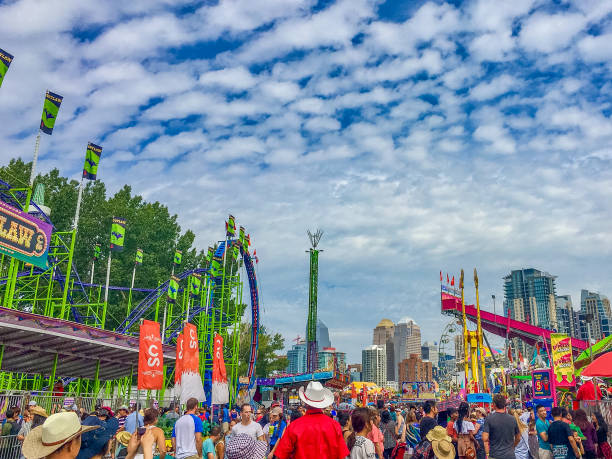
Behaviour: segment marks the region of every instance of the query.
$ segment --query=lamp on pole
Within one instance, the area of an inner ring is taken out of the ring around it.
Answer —
[[[496,302],[496,297],[493,293],[491,296],[493,301],[494,312],[494,316],[496,313],[496,305],[495,300]]]

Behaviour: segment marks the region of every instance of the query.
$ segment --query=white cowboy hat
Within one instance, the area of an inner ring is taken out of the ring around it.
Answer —
[[[97,429],[100,426],[82,426],[76,413],[72,412],[61,412],[49,416],[42,425],[31,430],[24,440],[22,451],[23,455],[28,459],[37,459],[46,457],[79,435],[91,430]]]
[[[322,409],[332,405],[334,401],[334,397],[332,393],[329,389],[323,387],[321,383],[317,381],[310,382],[305,390],[303,386],[299,388],[299,398],[307,405],[316,408]]]

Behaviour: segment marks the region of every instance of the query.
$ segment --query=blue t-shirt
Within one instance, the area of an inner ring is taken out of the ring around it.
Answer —
[[[485,422],[485,418],[481,418],[476,420],[476,423],[480,425],[480,427],[478,431],[474,436],[474,437],[476,440],[480,440],[482,439],[483,427]]]
[[[126,431],[130,433],[134,433],[137,427],[143,427],[144,423],[143,416],[138,413],[139,412],[134,411],[126,418],[124,427]]]
[[[277,421],[273,423],[274,429],[272,436],[270,438],[270,446],[274,446],[281,437],[287,425],[285,421],[281,419],[281,422]]]
[[[227,408],[223,408],[223,413],[222,422],[230,422],[230,416],[229,411]]]
[[[213,458],[217,458],[215,448],[213,442],[211,438],[209,438],[204,441],[202,449],[203,457],[203,459],[208,459],[207,453],[213,453]]]
[[[542,439],[540,435],[543,432],[548,433],[549,424],[549,420],[543,421],[539,418],[536,421],[536,429],[538,437],[539,448],[546,450],[551,450],[550,444]]]

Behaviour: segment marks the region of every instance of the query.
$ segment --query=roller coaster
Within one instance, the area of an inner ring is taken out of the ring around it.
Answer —
[[[224,337],[225,345],[224,353],[231,393],[237,393],[239,374],[239,330],[243,312],[241,271],[243,267],[248,281],[251,313],[250,346],[247,374],[250,389],[254,384],[257,359],[259,324],[259,296],[254,261],[249,252],[250,238],[230,237],[227,232],[225,239],[218,241],[213,253],[204,266],[173,274],[179,285],[175,301],[168,301],[168,290],[171,284],[170,277],[155,288],[108,286],[109,291],[128,291],[141,299],[126,309],[125,317],[114,331],[124,335],[134,335],[142,318],[160,322],[165,344],[173,345],[186,320],[195,324],[198,329],[200,344],[200,365],[205,387],[209,381],[212,362],[213,337],[217,332]],[[103,299],[104,285],[83,281],[73,259],[77,231],[56,231],[54,226],[48,252],[49,268],[42,269],[5,254],[0,255],[0,299],[4,308],[20,310],[50,318],[67,320],[99,329],[107,329],[107,303]],[[28,189],[14,187],[0,179],[0,201],[18,209],[23,209],[43,222],[54,225],[44,206],[32,200],[25,206],[29,196]],[[196,278],[201,279],[201,287],[195,296],[190,289],[190,282]],[[171,381],[172,368],[167,368],[166,381]]]

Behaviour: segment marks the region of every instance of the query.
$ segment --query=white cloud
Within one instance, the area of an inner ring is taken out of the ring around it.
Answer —
[[[541,13],[535,13],[526,20],[522,25],[519,38],[521,44],[525,49],[536,51],[549,53],[564,48],[569,45],[578,32],[582,30],[586,24],[586,19],[583,15],[574,13],[549,15]]]
[[[199,81],[202,85],[209,86],[223,86],[235,90],[240,91],[248,89],[252,87],[256,84],[256,78],[243,66],[238,66],[240,67],[229,68],[207,72],[201,75]]]
[[[489,152],[507,154],[515,153],[516,149],[516,143],[507,131],[507,130],[500,126],[495,124],[485,124],[477,127],[474,133],[474,138],[484,142],[490,146],[484,148],[484,152]]]
[[[470,91],[470,95],[472,98],[480,101],[490,99],[506,93],[510,91],[517,91],[519,88],[519,82],[512,76],[505,74],[499,76],[488,82],[482,82]]]
[[[591,62],[609,62],[612,57],[612,50],[610,44],[612,41],[612,33],[596,36],[587,36],[578,42],[578,48],[584,60]]]

